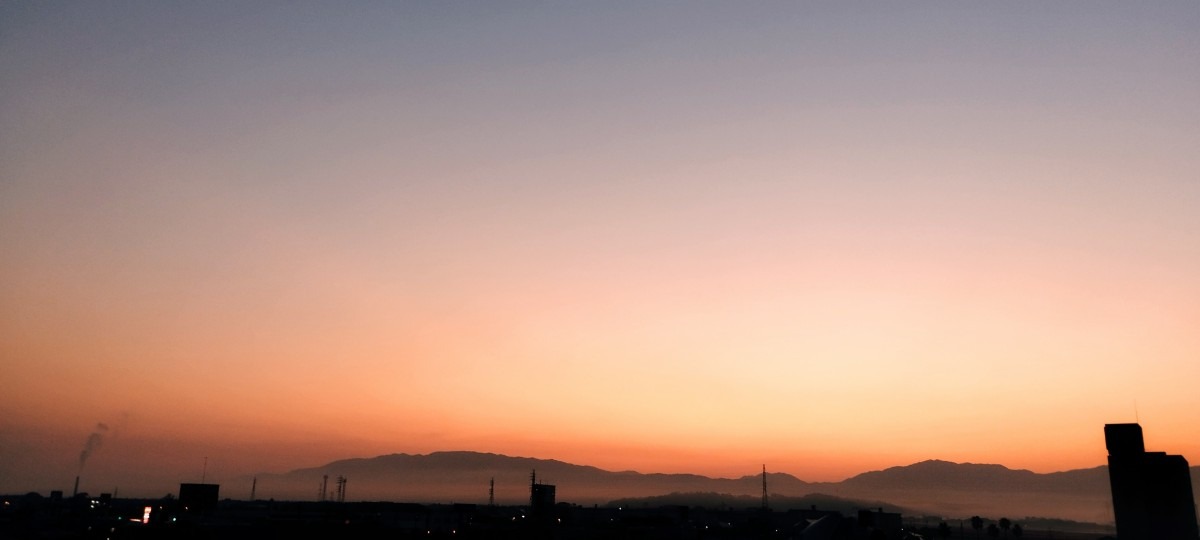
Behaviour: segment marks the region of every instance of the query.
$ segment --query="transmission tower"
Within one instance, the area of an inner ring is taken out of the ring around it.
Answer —
[[[767,481],[767,475],[765,467],[765,464],[763,464],[762,473],[762,510],[769,510],[768,494]]]

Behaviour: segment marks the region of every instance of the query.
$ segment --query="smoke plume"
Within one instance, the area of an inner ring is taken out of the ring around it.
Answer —
[[[104,436],[108,431],[108,426],[103,423],[98,423],[86,440],[84,447],[80,453],[79,466],[81,471],[87,460],[92,453],[99,449],[103,442]]]

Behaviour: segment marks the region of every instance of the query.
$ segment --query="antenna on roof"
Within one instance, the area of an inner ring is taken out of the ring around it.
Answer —
[[[1137,404],[1137,400],[1135,398],[1134,402],[1135,412],[1135,423],[1136,423],[1140,424],[1140,420],[1138,410]]]
[[[531,509],[536,503],[536,497],[535,492],[537,483],[536,478],[536,469],[532,469],[530,477],[531,481],[530,498],[530,503]]]

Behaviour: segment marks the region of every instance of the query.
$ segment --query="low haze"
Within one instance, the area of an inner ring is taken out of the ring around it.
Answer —
[[[1200,2],[831,3],[534,2],[238,3],[6,2],[0,6],[0,427],[0,492],[67,490],[77,474],[84,490],[156,496],[203,477],[214,482],[379,454],[467,450],[556,459],[608,469],[740,477],[767,466],[809,481],[838,481],[864,471],[936,458],[1050,472],[1105,464],[1103,423],[1141,421],[1148,447],[1200,459],[1200,31]]]

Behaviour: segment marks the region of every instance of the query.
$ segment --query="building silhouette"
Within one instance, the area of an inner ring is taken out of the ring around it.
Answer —
[[[194,511],[210,511],[215,509],[218,504],[219,492],[219,484],[193,483],[182,483],[180,486],[178,500],[185,510]]]
[[[1141,425],[1134,423],[1105,425],[1105,436],[1108,458],[1110,482],[1117,532],[1119,540],[1195,540],[1200,537],[1188,463],[1183,456],[1145,451]]]
[[[552,485],[539,483],[536,478],[536,471],[532,471],[530,479],[530,512],[533,517],[548,518],[554,515],[556,485]]]

